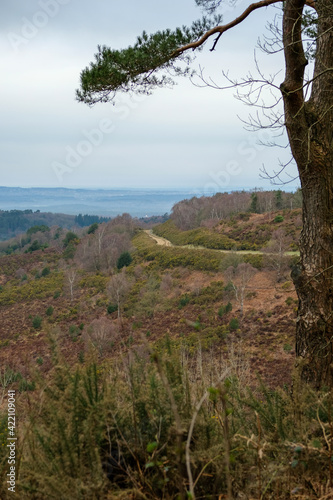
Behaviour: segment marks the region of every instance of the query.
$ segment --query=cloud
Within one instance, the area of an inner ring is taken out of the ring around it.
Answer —
[[[130,99],[125,95],[117,99],[117,106],[99,105],[91,109],[75,101],[75,90],[78,86],[80,72],[92,59],[98,43],[119,47],[131,45],[144,28],[148,31],[185,24],[201,15],[193,0],[171,1],[157,8],[153,0],[144,0],[139,4],[133,0],[126,3],[84,0],[15,0],[3,0],[0,24],[1,36],[1,65],[6,76],[1,92],[2,118],[0,129],[2,185],[10,185],[81,186],[126,186],[126,181],[132,188],[136,185],[175,186],[179,184],[193,186],[206,182],[211,168],[219,172],[226,162],[234,160],[245,162],[247,175],[238,180],[254,185],[258,184],[258,166],[263,158],[271,165],[275,161],[276,151],[256,152],[256,160],[248,165],[246,155],[239,154],[239,145],[249,139],[236,115],[246,116],[247,110],[232,97],[233,91],[222,91],[195,87],[187,80],[180,80],[174,88],[155,91],[153,96]],[[197,57],[194,65],[204,67],[207,75],[221,83],[221,68],[240,77],[253,59],[253,48],[258,34],[252,22],[225,36],[215,53],[209,52],[208,47]],[[65,164],[69,149],[76,151],[89,132],[98,128],[101,120],[111,120],[115,129],[82,158],[78,167],[66,172],[60,182],[53,169],[54,162]],[[269,72],[275,68],[270,62],[264,62]],[[263,11],[257,18],[262,21],[266,15]]]

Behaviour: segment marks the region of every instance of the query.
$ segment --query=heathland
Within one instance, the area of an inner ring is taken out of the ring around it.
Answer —
[[[250,499],[328,498],[332,486],[333,426],[331,393],[324,388],[318,392],[300,383],[294,364],[294,334],[298,302],[290,274],[298,259],[298,240],[301,229],[301,204],[300,193],[268,192],[241,192],[185,200],[176,204],[166,222],[146,224],[125,214],[104,222],[98,221],[86,227],[75,226],[70,230],[58,226],[36,225],[11,240],[1,243],[0,270],[0,445],[1,498],[53,499],[171,499],[175,498]],[[17,402],[17,442],[16,493],[8,492],[6,481],[8,469],[6,396],[8,389],[15,391]]]

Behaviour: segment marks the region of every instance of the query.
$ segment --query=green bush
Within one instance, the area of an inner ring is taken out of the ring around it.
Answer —
[[[218,313],[218,314],[221,318],[224,314],[226,314],[232,311],[232,305],[230,301],[224,307],[223,305],[219,308]]]
[[[19,385],[19,391],[21,392],[34,391],[36,387],[36,385],[35,381],[28,381],[28,380],[24,378],[20,380]]]
[[[80,336],[82,332],[80,328],[75,325],[70,325],[68,332],[69,332],[70,339],[74,341],[72,342],[76,342],[78,340],[79,334]]]
[[[41,273],[42,278],[43,277],[48,276],[50,273],[50,268],[48,267],[44,267]]]
[[[225,307],[225,312],[227,313],[232,311],[232,305],[230,301],[229,301]]]
[[[107,284],[110,278],[108,276],[104,276],[99,274],[93,274],[85,277],[80,280],[79,285],[80,288],[85,288],[90,289],[93,294],[104,292],[106,289]]]
[[[129,252],[126,251],[121,254],[117,261],[117,268],[120,269],[121,269],[126,266],[127,267],[131,264],[132,260],[133,260]]]
[[[38,315],[34,317],[32,323],[33,328],[38,329],[40,328],[42,323],[42,318]]]
[[[289,306],[293,304],[294,303],[294,299],[293,298],[289,296],[285,301],[286,305]]]
[[[274,223],[280,223],[284,221],[284,217],[281,215],[277,215],[274,219]]]
[[[232,318],[229,323],[229,327],[231,331],[235,331],[235,330],[239,329],[239,322],[237,318]]]
[[[29,236],[38,232],[46,232],[50,231],[50,228],[46,225],[37,225],[33,226],[27,230],[26,234]]]
[[[76,244],[79,242],[79,238],[78,237],[74,232],[70,231],[68,232],[67,232],[65,237],[63,241],[64,246],[65,248],[71,243]]]
[[[26,252],[30,253],[41,249],[42,247],[40,243],[39,244],[38,240],[34,240],[32,244],[30,246],[26,251]]]
[[[107,308],[107,310],[108,314],[112,314],[114,312],[118,310],[118,308],[117,304],[109,304]]]
[[[190,302],[190,298],[188,294],[185,294],[184,296],[180,298],[178,305],[179,310],[180,309],[184,307]]]
[[[72,241],[70,241],[66,246],[64,251],[63,254],[64,259],[68,260],[74,258],[76,251],[76,246],[74,242]]]
[[[43,279],[39,279],[35,281],[24,282],[18,286],[12,283],[7,283],[0,295],[0,305],[12,304],[18,302],[27,302],[39,299],[45,299],[54,296],[56,290],[63,286],[63,274],[59,272],[60,273],[54,273],[48,276]]]
[[[95,232],[98,228],[98,223],[96,222],[92,224],[91,225],[88,230],[87,233],[88,234],[94,234]]]
[[[176,267],[184,267],[204,271],[220,271],[222,262],[228,254],[221,253],[217,250],[173,247],[165,247],[157,245],[147,234],[141,232],[134,237],[132,241],[137,250],[136,255],[140,258],[135,261],[138,263],[142,262],[142,258],[153,263],[152,266],[162,269],[172,269]],[[262,268],[262,254],[242,254],[243,262],[249,262],[253,267]]]
[[[52,316],[53,312],[54,312],[54,308],[51,306],[49,306],[46,310],[46,315],[48,316]]]

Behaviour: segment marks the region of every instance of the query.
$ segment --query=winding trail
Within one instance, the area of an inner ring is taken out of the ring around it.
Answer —
[[[207,247],[196,245],[175,245],[170,241],[163,237],[158,236],[154,234],[152,229],[148,230],[143,231],[159,245],[163,246],[179,248],[211,250],[223,253],[233,253],[236,251],[234,250],[212,249]],[[261,255],[265,253],[261,251],[241,250],[237,250],[236,252],[241,255],[250,254]],[[289,256],[299,256],[299,251],[289,251],[284,253],[284,255]]]

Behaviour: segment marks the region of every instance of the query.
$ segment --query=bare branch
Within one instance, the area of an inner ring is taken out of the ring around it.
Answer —
[[[254,11],[260,8],[268,6],[276,3],[280,3],[284,0],[263,0],[252,4],[238,17],[226,25],[220,26],[215,27],[208,31],[198,40],[194,42],[188,44],[174,51],[171,57],[176,57],[186,51],[191,49],[193,50],[199,47],[205,43],[212,35],[219,34],[211,50],[214,50],[217,43],[223,33],[227,31],[236,26],[242,22]]]

